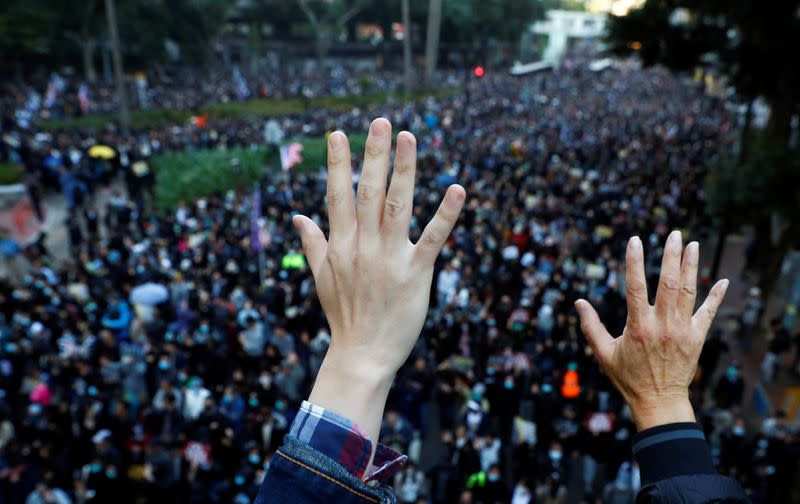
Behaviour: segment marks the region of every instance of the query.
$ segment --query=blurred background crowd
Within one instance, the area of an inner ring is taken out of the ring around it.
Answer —
[[[572,302],[580,296],[591,301],[614,334],[625,324],[624,247],[635,234],[644,241],[651,294],[655,292],[664,240],[673,228],[704,245],[701,290],[723,272],[739,287],[706,343],[690,394],[720,471],[737,478],[756,502],[787,502],[796,497],[800,440],[792,402],[800,352],[791,299],[793,291],[768,274],[798,279],[791,243],[765,267],[757,238],[727,249],[719,223],[720,193],[734,193],[738,185],[708,186],[731,155],[741,161],[745,130],[759,128],[759,104],[739,107],[740,97],[715,89],[714,72],[693,76],[642,64],[649,54],[610,60],[592,39],[565,48],[559,60],[512,72],[501,51],[494,66],[443,65],[429,80],[427,91],[403,92],[409,76],[387,64],[379,68],[352,59],[288,65],[270,56],[254,69],[199,70],[171,64],[124,80],[132,122],[98,114],[123,113],[118,87],[67,74],[32,72],[28,79],[9,78],[0,85],[0,161],[19,171],[19,206],[7,211],[11,231],[3,233],[0,287],[0,502],[33,504],[107,502],[251,503],[332,341],[291,217],[302,212],[326,228],[324,157],[315,163],[312,142],[339,128],[353,137],[353,183],[358,182],[362,155],[357,139],[379,115],[416,135],[420,152],[410,240],[416,241],[449,184],[462,183],[468,196],[464,212],[437,262],[428,318],[414,351],[397,376],[388,401],[380,441],[410,456],[394,483],[399,503],[631,503],[642,483],[629,446],[636,431],[627,406],[598,367],[579,328]],[[176,156],[188,156],[190,166],[208,157],[223,184],[204,192],[202,175],[180,179],[183,187],[167,186],[161,165]],[[288,104],[268,119],[254,111],[264,104]],[[242,152],[259,155],[255,175],[248,171]],[[795,222],[780,217],[772,233],[794,229]],[[762,163],[765,175],[752,183],[756,193],[774,168]],[[302,0],[292,7],[304,11],[323,8]],[[243,104],[246,114],[212,107]],[[22,238],[12,229],[29,226],[34,232]],[[241,1],[231,19],[248,11]],[[796,118],[788,133],[797,142]],[[722,231],[735,230],[732,216]]]

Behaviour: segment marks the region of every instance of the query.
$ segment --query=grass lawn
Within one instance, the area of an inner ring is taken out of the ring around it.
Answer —
[[[270,157],[266,146],[255,149],[209,150],[175,152],[167,153],[154,157],[151,162],[156,174],[156,205],[160,210],[173,209],[180,200],[189,200],[232,189],[247,188],[259,179],[269,169],[277,169],[278,160]],[[323,137],[296,139],[292,140],[303,144],[303,162],[293,168],[293,171],[307,172],[314,171],[326,165],[327,153],[327,140]],[[362,152],[366,139],[366,133],[349,135],[351,152]],[[233,158],[239,158],[240,166],[238,175],[234,175],[230,167]]]
[[[23,180],[23,173],[19,166],[13,164],[7,163],[0,163],[0,185],[9,185],[19,183]]]
[[[302,113],[305,106],[302,99],[296,98],[287,99],[258,99],[205,105],[202,110],[213,118],[266,117]],[[358,95],[351,95],[339,97],[329,96],[311,99],[308,106],[312,108],[322,108],[338,110],[384,103],[390,99],[403,100],[403,93],[371,92]],[[133,128],[143,128],[159,126],[169,123],[186,122],[196,112],[187,110],[156,109],[131,111],[131,120]],[[118,123],[118,115],[97,115],[73,118],[41,120],[37,122],[38,127],[48,130],[94,129],[100,129],[111,123]],[[432,91],[415,90],[410,97],[412,101],[420,100],[430,96],[449,96],[459,93],[461,89],[448,87]]]

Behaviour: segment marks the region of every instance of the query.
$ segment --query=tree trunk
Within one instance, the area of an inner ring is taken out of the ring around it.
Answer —
[[[84,68],[84,73],[86,81],[93,84],[97,79],[97,74],[94,65],[94,55],[95,41],[84,39],[81,43],[82,60]]]
[[[766,128],[768,135],[782,146],[787,147],[791,134],[791,122],[794,109],[793,108],[791,101],[780,98],[776,98],[769,101],[770,109],[770,117]]]
[[[315,51],[318,64],[320,70],[322,69],[327,55],[330,48],[330,40],[329,35],[326,30],[317,27],[317,33],[315,39]]]
[[[739,144],[739,151],[737,159],[737,167],[743,166],[749,155],[749,151],[751,140],[753,99],[750,99],[747,104],[745,113],[744,122],[740,135]]]
[[[409,100],[411,94],[412,82],[412,51],[411,28],[409,0],[402,0],[402,10],[403,30],[404,38],[403,42],[404,56],[404,83],[405,99]]]
[[[115,8],[115,0],[105,0],[106,13],[110,36],[111,36],[112,57],[114,72],[114,78],[116,86],[117,98],[120,103],[120,120],[123,131],[127,134],[130,124],[130,114],[127,97],[126,86],[124,79],[123,65]]]
[[[429,7],[426,40],[426,48],[425,59],[426,57],[425,77],[426,85],[430,87],[432,85],[437,63],[441,22],[442,0],[429,0]]]
[[[85,76],[86,81],[93,84],[97,79],[97,74],[94,67],[94,50],[97,43],[90,36],[90,32],[89,28],[92,12],[93,12],[96,0],[87,0],[81,27],[80,43]]]

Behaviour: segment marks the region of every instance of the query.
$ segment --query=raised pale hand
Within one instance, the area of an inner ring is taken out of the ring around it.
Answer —
[[[681,236],[677,230],[669,235],[664,250],[661,273],[654,307],[650,305],[647,290],[642,242],[638,237],[632,237],[628,243],[626,255],[626,291],[628,314],[623,334],[615,338],[610,335],[589,303],[582,299],[575,302],[582,328],[601,366],[631,407],[633,418],[639,430],[674,422],[694,422],[695,418],[688,396],[688,388],[695,373],[699,357],[708,331],[728,287],[728,279],[717,282],[700,308],[693,314],[696,298],[699,255],[699,244],[691,241],[683,251]]]
[[[317,293],[331,329],[332,341],[308,401],[354,420],[376,443],[387,395],[395,373],[407,358],[417,339],[426,318],[435,260],[453,228],[465,200],[465,190],[457,184],[449,187],[437,212],[415,245],[409,241],[409,227],[413,206],[416,158],[416,139],[409,131],[398,134],[391,184],[386,189],[392,140],[392,125],[384,118],[373,120],[366,143],[363,167],[354,202],[349,144],[346,136],[338,131],[329,135],[327,196],[330,233],[328,239],[312,220],[304,216],[296,216],[293,221],[301,236],[305,253],[316,283]]]

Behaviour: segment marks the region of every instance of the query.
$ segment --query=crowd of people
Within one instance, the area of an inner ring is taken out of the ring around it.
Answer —
[[[171,73],[164,69],[129,76],[125,81],[130,109],[134,110],[157,109],[182,110],[199,110],[203,105],[259,98],[270,99],[303,98],[308,99],[327,96],[345,96],[378,90],[382,92],[396,92],[403,87],[403,75],[397,72],[371,69],[367,77],[363,68],[345,61],[322,68],[317,65],[281,65],[272,60],[255,72],[235,67],[229,71],[214,71],[180,68]],[[120,107],[113,84],[102,78],[90,83],[76,75],[41,74],[27,83],[3,82],[0,86],[5,107],[13,112],[14,120],[29,128],[37,119],[56,119],[115,113]]]
[[[415,132],[419,146],[418,179],[410,238],[416,240],[448,184],[457,181],[467,189],[468,203],[438,263],[428,318],[417,346],[392,387],[380,441],[409,455],[409,463],[394,481],[399,503],[435,503],[632,502],[641,482],[629,449],[635,430],[627,407],[599,369],[580,330],[572,303],[578,296],[590,300],[614,334],[625,324],[623,253],[628,236],[639,235],[645,244],[649,279],[656,281],[665,235],[677,227],[693,238],[705,224],[702,182],[710,162],[733,142],[733,126],[721,100],[661,69],[623,65],[596,73],[582,65],[529,76],[490,75],[470,80],[465,93],[401,105],[382,105],[341,112],[320,109],[279,119],[286,136],[317,136],[333,130],[365,132],[372,117],[385,116],[399,129]],[[251,190],[203,195],[164,214],[151,211],[152,185],[131,173],[134,162],[163,151],[264,143],[264,124],[256,119],[220,119],[204,125],[175,124],[125,135],[115,130],[52,132],[19,129],[10,118],[3,123],[4,154],[42,182],[65,191],[70,209],[71,260],[58,265],[41,248],[29,251],[30,267],[25,274],[0,280],[0,501],[12,503],[129,502],[252,503],[270,460],[309,389],[331,339],[290,217],[299,211],[325,226],[325,172],[271,174],[261,183],[258,198]],[[737,477],[756,502],[786,501],[797,466],[798,438],[779,413],[756,423],[742,416],[744,385],[738,364],[726,352],[737,343],[717,328],[706,347],[691,394],[722,472]],[[122,153],[109,170],[85,156],[86,148],[99,140]],[[95,205],[97,190],[113,187],[106,209]],[[354,183],[358,178],[361,155],[354,152]]]

